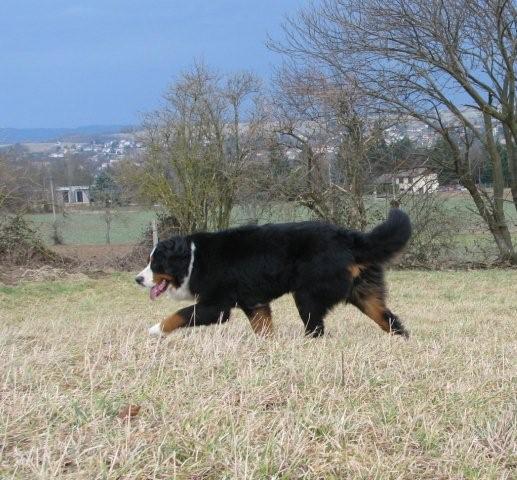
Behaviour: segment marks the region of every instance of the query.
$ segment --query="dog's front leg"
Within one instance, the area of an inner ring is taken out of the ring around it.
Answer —
[[[230,309],[222,308],[218,306],[201,304],[196,304],[179,310],[173,314],[167,317],[159,323],[149,329],[149,335],[154,336],[164,336],[179,328],[227,322],[230,316]]]

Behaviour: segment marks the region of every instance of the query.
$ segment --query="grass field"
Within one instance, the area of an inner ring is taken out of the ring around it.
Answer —
[[[106,243],[106,230],[105,213],[101,210],[80,209],[67,211],[66,215],[58,214],[57,218],[60,231],[65,245],[102,245]],[[132,208],[126,207],[115,211],[114,210],[110,234],[112,244],[135,244],[141,240],[144,230],[150,227],[152,220],[156,218],[157,211],[143,209],[138,207]],[[232,224],[237,225],[249,223],[259,215],[261,216],[261,223],[272,222],[301,221],[309,219],[309,214],[305,209],[288,204],[274,205],[269,212],[258,212],[251,207],[237,207],[234,211]],[[53,219],[53,214],[31,214],[25,216],[37,229],[45,243],[52,245]]]
[[[457,256],[462,256],[466,247],[473,251],[480,250],[495,251],[492,238],[481,225],[480,217],[473,212],[472,200],[465,194],[443,194],[445,210],[456,226]],[[65,245],[104,245],[106,241],[106,225],[103,211],[85,209],[68,211],[65,216],[58,214],[59,227]],[[139,242],[145,229],[149,228],[157,212],[136,207],[124,207],[114,213],[111,228],[111,244],[116,245],[133,245]],[[311,218],[307,209],[288,203],[278,203],[261,210],[250,206],[243,205],[235,207],[231,224],[240,225],[258,219],[260,223],[275,222],[300,221]],[[33,214],[26,217],[35,225],[45,242],[52,245],[52,230],[53,218],[52,214]],[[511,202],[506,202],[505,209],[510,228],[517,241],[517,215]],[[385,199],[368,199],[369,205],[383,212],[386,206]]]
[[[178,306],[167,300],[150,303],[146,293],[135,288],[129,275],[120,274],[94,279],[76,275],[59,281],[0,287],[0,478],[31,479],[435,479],[514,479],[517,466],[516,366],[517,344],[517,270],[458,272],[390,272],[391,308],[404,319],[412,334],[410,341],[388,337],[370,320],[351,307],[336,308],[327,321],[329,336],[316,340],[305,339],[290,296],[273,303],[278,332],[269,341],[255,336],[240,311],[225,325],[179,331],[162,342],[147,337],[146,329]],[[116,415],[130,403],[142,408],[130,421]]]
[[[65,217],[61,213],[57,216],[64,243],[71,244],[101,245],[106,243],[106,225],[103,211],[93,210],[78,210],[67,212]],[[140,240],[145,229],[150,227],[152,221],[155,217],[155,212],[151,210],[131,209],[122,209],[113,215],[110,234],[112,244],[135,244]],[[27,219],[32,221],[47,244],[53,244],[51,239],[53,219],[52,213],[27,215]]]

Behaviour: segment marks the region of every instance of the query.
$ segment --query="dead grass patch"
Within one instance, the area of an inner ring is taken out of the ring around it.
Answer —
[[[321,339],[306,339],[292,301],[288,296],[272,304],[277,330],[273,339],[255,337],[245,316],[237,311],[226,325],[178,331],[161,343],[147,337],[145,329],[179,306],[166,301],[148,302],[146,294],[133,287],[131,277],[122,273],[99,279],[80,277],[60,281],[0,286],[0,478],[137,479],[366,478],[371,479],[510,478],[517,467],[515,362],[517,346],[517,272],[511,271],[431,272],[391,272],[391,308],[404,319],[412,334],[410,341],[388,337],[374,323],[352,307],[339,307],[327,321],[329,335]],[[129,404],[141,407],[137,415],[118,416]]]

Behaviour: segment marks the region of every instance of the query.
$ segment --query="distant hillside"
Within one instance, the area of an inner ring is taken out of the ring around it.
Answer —
[[[74,128],[36,128],[32,129],[4,128],[0,128],[0,144],[31,143],[35,143],[61,141],[85,142],[98,136],[115,134],[133,129],[133,127],[126,125],[93,125],[91,126],[85,126]]]

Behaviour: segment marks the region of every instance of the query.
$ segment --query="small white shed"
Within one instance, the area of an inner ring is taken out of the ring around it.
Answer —
[[[63,187],[58,187],[56,190],[58,197],[58,202],[64,205],[69,205],[90,204],[90,186],[65,186]]]

